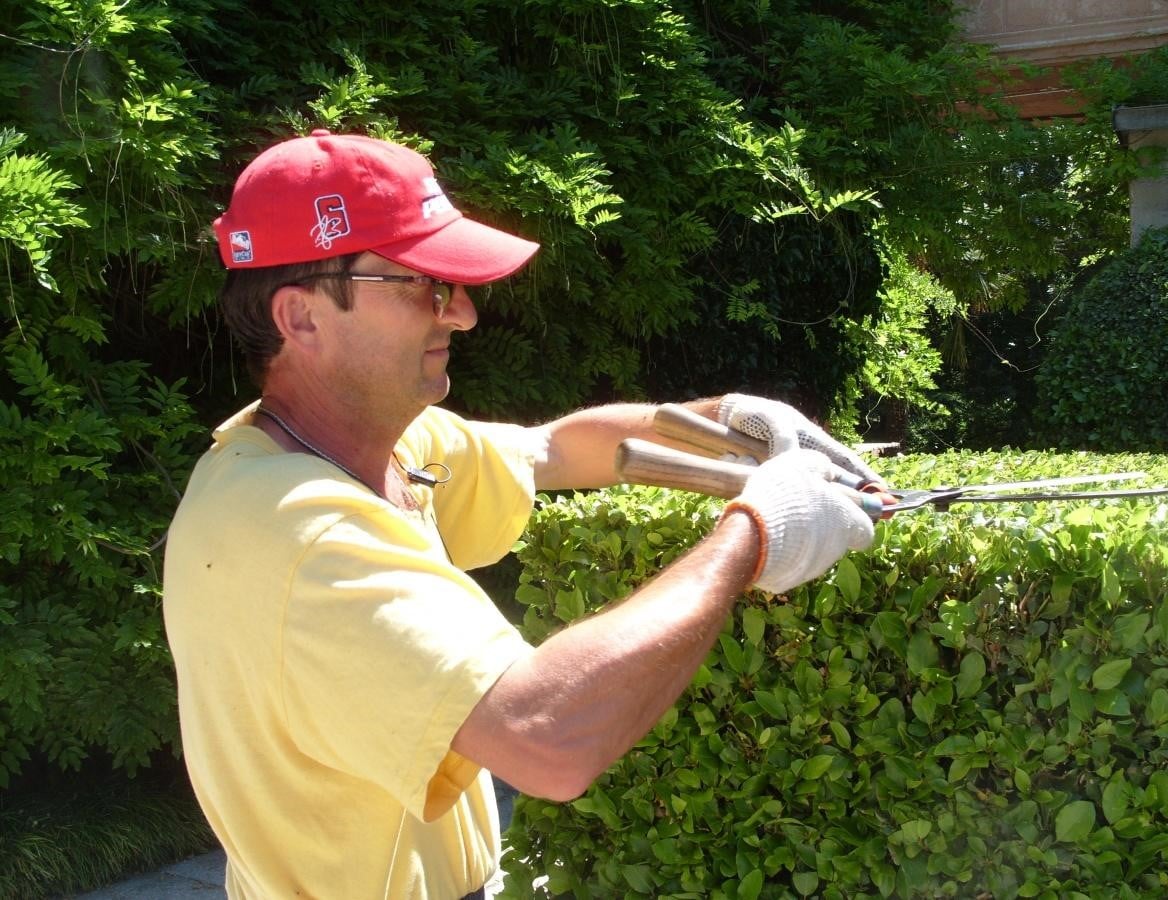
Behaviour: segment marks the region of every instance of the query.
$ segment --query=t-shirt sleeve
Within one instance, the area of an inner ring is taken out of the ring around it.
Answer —
[[[517,425],[468,421],[439,408],[431,408],[409,428],[403,442],[417,467],[439,462],[450,469],[450,480],[435,486],[433,500],[437,524],[453,563],[462,570],[493,564],[509,552],[530,519],[535,494],[534,475],[534,449],[530,431]]]
[[[381,785],[419,819],[429,821],[444,813],[479,773],[479,767],[449,750],[454,735],[481,697],[507,668],[530,649],[471,578],[428,552],[424,538],[386,515],[386,522],[371,522],[365,517],[352,517],[334,525],[309,546],[290,585],[284,633],[282,688],[285,714],[299,749],[343,776],[359,777]]]

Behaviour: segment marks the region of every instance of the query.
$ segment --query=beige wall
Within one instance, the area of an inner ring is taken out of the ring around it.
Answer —
[[[994,44],[1001,54],[1034,62],[1053,64],[1087,57],[1116,55],[1150,49],[1168,42],[1168,0],[969,0],[965,32],[970,40]]]

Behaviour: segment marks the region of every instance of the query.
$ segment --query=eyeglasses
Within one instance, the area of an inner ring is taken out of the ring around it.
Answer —
[[[307,275],[299,280],[303,282],[322,279],[339,279],[357,282],[408,283],[426,285],[430,286],[434,314],[437,319],[443,319],[452,298],[454,284],[423,275],[399,275],[395,274],[379,275],[336,272],[324,272]]]

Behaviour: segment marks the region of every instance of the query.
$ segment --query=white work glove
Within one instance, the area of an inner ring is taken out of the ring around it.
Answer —
[[[744,394],[727,394],[718,405],[718,422],[769,444],[770,459],[796,448],[816,450],[827,456],[831,461],[866,481],[883,485],[883,480],[856,453],[837,441],[791,406],[781,402]]]
[[[762,538],[760,560],[753,582],[759,588],[774,593],[781,593],[823,574],[850,549],[859,550],[870,546],[874,535],[873,521],[860,505],[862,497],[858,492],[831,481],[832,463],[819,452],[799,451],[780,455],[765,462],[749,477],[741,494],[727,504],[725,511],[740,509],[751,515]]]

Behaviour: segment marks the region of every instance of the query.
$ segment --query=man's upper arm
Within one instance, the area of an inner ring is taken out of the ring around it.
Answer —
[[[385,533],[355,519],[335,526],[312,545],[300,564],[291,588],[283,631],[282,706],[300,751],[329,766],[377,782],[420,817],[428,802],[429,783],[449,749],[451,740],[473,707],[515,659],[529,651],[526,644],[473,581],[447,564],[433,560],[430,549],[386,538]]]

